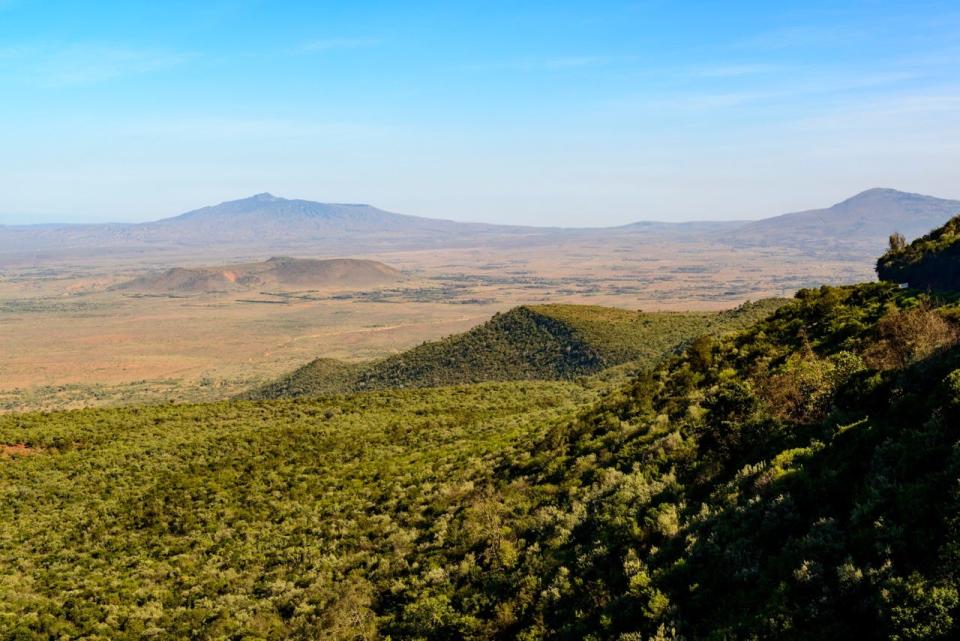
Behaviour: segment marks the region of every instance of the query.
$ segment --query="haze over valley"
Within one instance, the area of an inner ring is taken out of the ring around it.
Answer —
[[[462,223],[389,213],[366,205],[330,205],[261,194],[145,224],[7,226],[0,229],[0,343],[7,357],[0,398],[8,409],[128,401],[143,395],[152,399],[225,398],[319,357],[363,361],[394,354],[418,343],[466,330],[516,305],[556,302],[600,304],[635,310],[722,310],[750,300],[788,296],[801,287],[858,282],[873,279],[873,257],[884,245],[890,229],[903,231],[910,239],[960,210],[960,202],[884,189],[871,189],[830,207],[749,222],[639,223],[617,228],[536,228]]]

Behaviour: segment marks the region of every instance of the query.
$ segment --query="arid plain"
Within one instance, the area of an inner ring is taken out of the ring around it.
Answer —
[[[871,279],[872,263],[852,257],[813,260],[803,251],[780,247],[748,247],[739,249],[698,241],[666,243],[630,233],[619,240],[609,237],[574,237],[530,248],[484,247],[386,252],[364,255],[403,271],[404,281],[383,287],[303,289],[187,294],[144,294],[114,288],[139,275],[174,265],[221,264],[202,252],[182,252],[157,261],[128,256],[109,258],[75,257],[7,265],[0,273],[0,350],[4,361],[0,381],[0,409],[7,411],[102,405],[132,402],[200,401],[230,397],[320,356],[355,361],[376,358],[478,325],[495,313],[520,304],[543,302],[577,302],[647,310],[719,310],[768,296],[788,296],[802,287]],[[235,260],[263,260],[269,256],[236,255]]]

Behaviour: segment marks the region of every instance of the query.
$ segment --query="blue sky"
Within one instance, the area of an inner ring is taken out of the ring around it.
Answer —
[[[456,219],[574,226],[623,223],[643,219],[671,220],[750,218],[830,204],[874,185],[960,199],[960,5],[953,2],[477,2],[296,2],[244,0],[120,2],[0,0],[0,222],[148,220],[263,191],[321,201],[366,202],[395,211]]]

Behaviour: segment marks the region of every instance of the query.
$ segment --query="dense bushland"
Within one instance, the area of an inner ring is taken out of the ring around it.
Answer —
[[[540,382],[368,394],[325,401],[232,402],[209,405],[157,406],[0,417],[0,443],[17,444],[0,454],[0,638],[189,639],[372,638],[391,587],[417,568],[422,547],[439,542],[430,531],[454,515],[478,486],[485,486],[503,453],[538,439],[550,425],[587,399],[588,391],[569,383]]]
[[[399,638],[636,639],[948,639],[960,634],[956,619],[960,602],[960,431],[960,353],[954,332],[940,331],[957,320],[958,307],[886,284],[802,291],[795,302],[744,333],[726,339],[697,341],[684,355],[614,393],[573,420],[556,426],[528,451],[510,453],[494,484],[474,496],[490,511],[487,530],[478,533],[475,508],[466,507],[443,526],[444,542],[427,553],[426,570],[402,592],[405,599],[385,626]],[[911,342],[913,328],[931,325],[930,340]],[[873,358],[878,351],[897,358]],[[912,332],[895,329],[904,322]]]

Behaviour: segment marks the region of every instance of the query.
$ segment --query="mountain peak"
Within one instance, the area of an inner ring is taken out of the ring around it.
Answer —
[[[877,187],[867,189],[845,199],[840,203],[846,203],[855,202],[863,200],[870,200],[874,199],[901,195],[905,193],[891,188]]]
[[[268,192],[262,192],[254,195],[247,199],[248,200],[263,202],[273,202],[283,200],[283,199],[275,196]]]
[[[855,203],[861,201],[871,201],[889,199],[933,199],[924,195],[887,188],[875,187],[859,193],[843,201],[839,204],[850,203]]]

